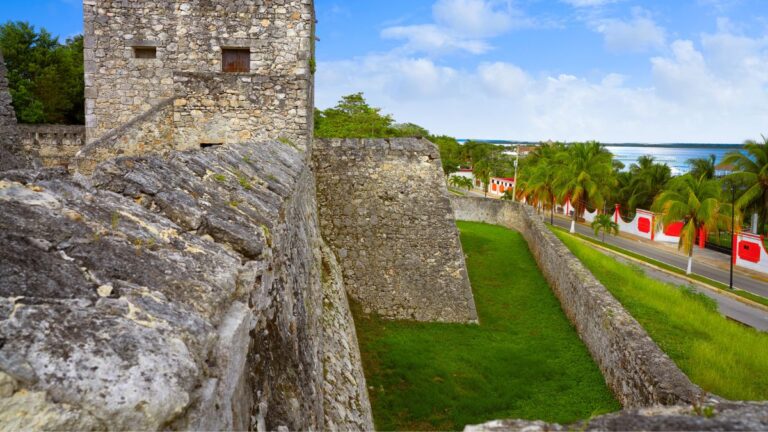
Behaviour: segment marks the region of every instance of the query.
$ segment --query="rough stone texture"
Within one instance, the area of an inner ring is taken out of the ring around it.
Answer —
[[[145,430],[168,429],[221,430],[270,430],[366,429],[372,424],[351,317],[339,295],[341,281],[319,235],[313,177],[300,151],[278,141],[172,154],[167,157],[123,157],[100,165],[92,177],[70,176],[62,169],[8,171],[0,174],[0,396],[0,421],[3,427],[44,430]],[[324,300],[334,300],[333,313],[324,314]]]
[[[13,106],[7,78],[6,77],[7,71],[1,51],[0,52],[0,170],[4,170],[28,167],[32,167],[33,163],[30,157],[23,157],[22,150],[19,141],[16,116]]]
[[[149,110],[134,118],[129,122],[111,130],[96,140],[90,142],[76,153],[73,163],[77,171],[86,174],[91,174],[98,163],[119,155],[128,156],[136,156],[150,152],[158,154],[166,154],[173,150],[174,146],[170,144],[173,140],[173,98],[169,98],[155,105]]]
[[[558,431],[722,431],[755,431],[768,430],[768,404],[762,403],[726,402],[725,403],[690,406],[656,407],[628,410],[595,418],[565,426],[538,421],[518,420],[498,420],[479,425],[470,425],[464,428],[465,432],[497,432],[516,431],[535,432]]]
[[[351,140],[316,140],[313,150],[313,162],[316,171],[321,227],[325,238],[339,258],[347,291],[368,310],[388,318],[451,322],[476,322],[477,316],[461,246],[448,199],[438,151],[434,144],[421,139]]]
[[[15,112],[12,106],[12,101],[9,89],[9,84],[7,78],[7,71],[2,53],[0,50],[0,126],[5,133],[2,135],[6,136],[7,131],[6,127],[10,126],[15,127],[17,123]]]
[[[606,382],[622,405],[627,408],[648,406],[656,404],[667,405],[682,403],[694,403],[708,397],[701,389],[697,387],[651,339],[642,327],[546,226],[531,207],[504,201],[479,198],[450,197],[456,219],[483,222],[505,226],[521,232],[544,275],[558,298],[564,311],[574,326],[604,375]]]
[[[314,44],[314,8],[312,0],[161,0],[150,2],[115,0],[84,0],[85,31],[86,105],[87,142],[93,143],[120,126],[136,123],[136,118],[159,107],[169,99],[174,99],[172,112],[166,121],[171,122],[174,139],[169,140],[150,135],[131,136],[132,132],[123,128],[128,137],[111,137],[126,155],[134,155],[160,147],[184,149],[208,142],[231,144],[246,142],[259,138],[290,138],[299,148],[308,149],[313,115],[313,78],[310,67]],[[222,48],[245,48],[250,50],[250,73],[222,73]],[[157,49],[156,59],[134,58],[134,47],[149,47]]]
[[[374,431],[373,420],[355,328],[344,287],[341,269],[330,247],[323,245],[323,268],[322,279],[324,296],[323,301],[323,325],[324,363],[327,367],[324,371],[324,380],[325,426],[328,431],[345,431],[352,425],[359,430]]]
[[[306,112],[306,107],[291,106],[287,101],[298,101],[308,93],[308,82],[302,78],[292,79],[285,78],[282,83],[275,83],[273,79],[258,75],[207,73],[176,73],[174,77],[177,95],[184,95],[174,101],[175,148],[184,149],[203,143],[226,144],[247,141],[252,139],[279,138],[290,141],[306,149],[306,130],[309,126],[306,116],[297,116],[300,110]]]
[[[18,125],[18,131],[23,153],[34,155],[41,163],[43,167],[54,167],[61,166],[67,168],[73,160],[77,152],[81,150],[85,142],[85,126],[71,125]]]

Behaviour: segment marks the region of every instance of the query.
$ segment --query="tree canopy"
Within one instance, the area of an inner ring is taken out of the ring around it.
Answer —
[[[8,71],[10,91],[18,120],[25,123],[84,124],[84,90],[83,37],[78,36],[68,39],[62,44],[59,40],[44,29],[37,30],[27,22],[8,22],[0,26],[0,45]]]
[[[398,136],[397,131],[393,126],[395,120],[389,115],[383,115],[380,108],[371,107],[364,98],[363,93],[356,93],[342,97],[335,107],[324,110],[315,109],[315,136],[319,138],[377,138]]]

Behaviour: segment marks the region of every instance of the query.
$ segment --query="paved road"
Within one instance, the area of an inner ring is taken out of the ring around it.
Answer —
[[[675,250],[662,246],[647,244],[641,241],[621,236],[615,237],[606,235],[606,243],[614,245],[684,270],[687,266],[687,256]],[[734,270],[734,287],[763,296],[768,297],[768,283],[754,278],[747,274]],[[698,249],[694,251],[693,272],[728,285],[729,281],[729,271],[700,261],[695,260]],[[577,232],[594,237],[594,231],[588,226],[577,224]],[[555,216],[555,225],[570,229],[570,220]],[[727,265],[730,257],[721,253],[723,265]],[[714,252],[707,255],[711,260]]]

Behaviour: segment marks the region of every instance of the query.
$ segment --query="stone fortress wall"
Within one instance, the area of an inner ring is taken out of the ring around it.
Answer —
[[[76,155],[83,147],[85,143],[85,127],[80,125],[36,125],[20,124],[17,128],[19,140],[24,153],[35,155],[44,167],[54,167],[58,166],[67,167],[74,159]]]
[[[424,139],[314,140],[313,163],[316,172],[320,221],[323,235],[339,258],[348,292],[352,298],[361,303],[367,312],[375,312],[387,318],[450,322],[477,322],[477,315],[457,229],[452,215],[438,150],[434,144]]]
[[[119,158],[100,165],[91,177],[70,176],[62,169],[5,171],[0,174],[0,269],[0,426],[10,429],[73,430],[277,430],[371,430],[373,425],[354,327],[336,260],[321,238],[317,219],[314,180],[304,153],[285,143],[273,141],[156,156]]]
[[[1,49],[0,51],[0,170],[11,169],[26,165],[27,163],[21,155],[21,151],[18,139],[17,119],[12,105],[12,101],[7,78],[7,71]]]
[[[164,0],[149,2],[114,0],[84,0],[85,28],[86,112],[87,147],[80,153],[78,162],[88,170],[115,150],[127,155],[196,147],[202,144],[229,144],[280,138],[291,141],[300,148],[308,150],[313,112],[313,78],[311,68],[314,42],[314,9],[312,0],[282,0],[278,2],[266,2],[262,0]],[[250,56],[248,73],[222,73],[222,48],[247,49]],[[138,58],[136,49],[155,49],[155,58]],[[158,131],[145,124],[160,124]],[[128,123],[133,126],[114,132]]]

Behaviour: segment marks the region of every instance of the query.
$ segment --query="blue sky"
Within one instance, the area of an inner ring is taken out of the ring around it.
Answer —
[[[768,0],[755,0],[315,0],[318,17],[318,70],[316,80],[317,105],[322,108],[334,105],[342,95],[363,90],[370,102],[401,121],[416,122],[432,131],[462,137],[538,140],[554,139],[569,140],[597,139],[606,142],[739,142],[768,132]],[[24,19],[64,37],[82,31],[80,0],[1,0],[0,21]]]

